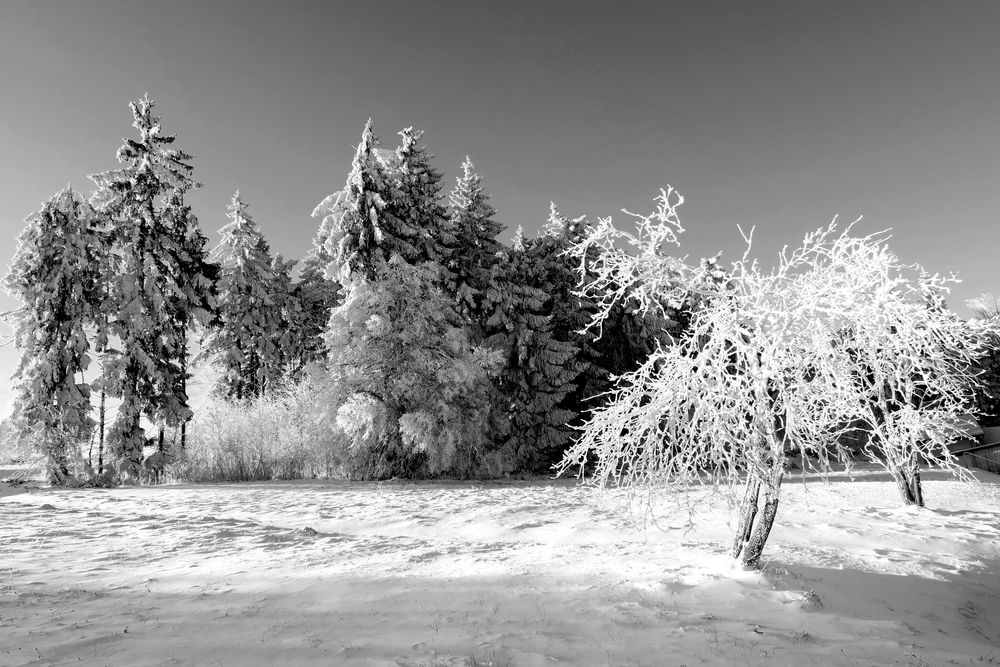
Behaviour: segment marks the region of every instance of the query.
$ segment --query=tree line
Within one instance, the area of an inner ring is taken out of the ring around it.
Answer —
[[[610,387],[610,378],[634,366],[668,331],[671,323],[619,308],[601,336],[580,332],[593,305],[574,291],[579,278],[566,250],[583,235],[588,223],[561,215],[554,205],[542,234],[527,240],[519,230],[512,247],[500,242],[503,231],[482,180],[467,157],[449,194],[418,129],[404,128],[395,150],[383,149],[371,121],[365,126],[345,183],[315,208],[319,224],[313,246],[300,263],[273,253],[239,192],[233,196],[220,242],[212,251],[186,198],[197,184],[190,155],[175,146],[148,96],[130,103],[137,138],[127,139],[116,154],[121,167],[91,176],[96,188],[88,197],[67,187],[29,218],[5,280],[6,289],[24,304],[15,314],[15,338],[23,356],[15,374],[14,426],[45,455],[51,480],[63,484],[75,476],[103,482],[136,478],[150,440],[143,423],[153,427],[152,443],[163,453],[175,444],[185,448],[185,428],[192,416],[188,392],[193,352],[220,370],[213,394],[218,401],[256,400],[310,374],[323,376],[331,410],[330,428],[343,435],[351,455],[346,474],[367,479],[400,475],[483,475],[546,470],[559,459],[594,397]],[[73,465],[82,445],[91,443],[85,466]],[[114,421],[106,423],[108,400],[118,405]]]

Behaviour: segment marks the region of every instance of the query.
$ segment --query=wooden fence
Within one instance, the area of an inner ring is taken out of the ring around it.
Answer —
[[[963,464],[969,467],[974,467],[982,469],[995,474],[1000,474],[1000,443],[995,443],[992,446],[963,454]]]

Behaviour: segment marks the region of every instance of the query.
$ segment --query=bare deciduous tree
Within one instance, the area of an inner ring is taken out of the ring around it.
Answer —
[[[826,473],[832,461],[847,457],[839,438],[859,418],[879,427],[884,437],[872,438],[870,451],[880,453],[890,470],[900,471],[921,457],[942,467],[958,470],[956,461],[943,446],[953,432],[950,419],[968,408],[968,384],[974,380],[963,364],[980,353],[979,335],[941,309],[928,308],[925,296],[939,291],[946,281],[924,275],[915,283],[910,272],[920,269],[901,264],[885,245],[885,234],[857,237],[833,224],[808,235],[796,251],[782,250],[776,268],[767,271],[746,256],[732,264],[726,281],[714,280],[705,262],[696,268],[668,255],[666,245],[678,245],[680,196],[672,189],[661,192],[655,213],[637,217],[637,234],[617,230],[607,218],[570,251],[591,277],[579,290],[602,305],[589,326],[598,328],[616,302],[627,301],[642,311],[695,303],[687,333],[673,345],[660,346],[638,370],[619,376],[608,405],[592,414],[578,442],[566,453],[558,471],[579,470],[596,455],[593,482],[627,488],[679,488],[694,484],[745,485],[732,555],[747,566],[757,565],[777,512],[779,490],[790,453],[799,452],[804,466]],[[872,419],[872,404],[887,381],[891,391],[902,393],[888,419]],[[845,343],[845,331],[851,332],[857,345]],[[875,382],[862,381],[874,371]]]

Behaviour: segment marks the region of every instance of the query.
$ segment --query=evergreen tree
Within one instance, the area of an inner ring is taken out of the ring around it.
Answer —
[[[195,326],[209,326],[216,312],[216,283],[219,278],[219,266],[208,260],[207,237],[202,233],[197,218],[184,200],[184,191],[176,190],[169,197],[166,212],[171,243],[167,260],[174,287],[165,303],[174,331],[174,336],[179,344],[176,353],[181,372],[174,386],[163,388],[162,394],[170,400],[169,407],[177,416],[180,426],[180,443],[182,450],[186,444],[186,425],[192,415],[187,402],[187,382],[191,375],[188,370],[188,345],[190,329]],[[159,445],[163,451],[163,423],[160,424]]]
[[[17,381],[14,409],[15,424],[22,435],[30,437],[37,448],[47,456],[49,476],[54,483],[64,483],[70,475],[69,452],[89,436],[94,424],[91,416],[90,389],[81,376],[90,363],[90,342],[85,328],[100,305],[100,249],[102,244],[97,227],[97,215],[86,201],[69,187],[44,203],[40,211],[27,219],[27,226],[18,239],[18,248],[5,280],[6,290],[24,305],[17,313],[15,340],[23,355],[13,377]]]
[[[300,379],[304,371],[309,365],[323,362],[326,358],[326,347],[323,336],[330,318],[331,310],[338,304],[340,296],[340,284],[325,276],[325,263],[317,253],[313,251],[303,262],[299,276],[292,290],[292,296],[295,300],[298,317],[295,327],[297,338],[293,353],[289,359],[290,376],[294,379]]]
[[[438,267],[430,262],[414,266],[397,257],[388,263],[380,265],[372,280],[361,279],[350,282],[344,302],[333,309],[327,336],[330,372],[336,392],[336,423],[349,442],[348,466],[357,477],[370,478],[427,476],[448,472],[455,474],[481,474],[490,467],[489,424],[483,417],[492,401],[489,378],[497,364],[497,354],[471,344],[465,331],[455,325],[450,301],[438,287]]]
[[[139,421],[144,413],[151,421],[174,426],[190,416],[182,392],[184,372],[178,360],[184,343],[167,307],[176,289],[171,248],[175,246],[167,210],[170,194],[197,187],[192,178],[191,156],[171,146],[176,138],[163,133],[160,119],[153,114],[153,101],[147,96],[130,104],[139,139],[126,139],[116,156],[125,167],[91,176],[98,188],[92,197],[92,204],[107,217],[109,238],[114,248],[107,306],[114,314],[108,325],[111,336],[119,341],[120,349],[108,349],[101,387],[122,401],[108,439],[114,453],[134,475],[141,461],[146,437]]]
[[[387,171],[386,161],[379,154],[379,139],[374,133],[370,118],[363,133],[344,189],[325,198],[314,210],[313,215],[322,219],[319,235],[325,253],[338,266],[338,273],[332,277],[345,285],[355,273],[372,280],[378,271],[378,267],[396,254],[410,263],[421,257],[420,246],[424,245],[418,229],[406,218],[398,218],[399,206],[390,209],[390,202],[402,195],[401,191],[394,188]]]
[[[504,254],[494,268],[483,302],[488,315],[485,321],[485,345],[501,353],[503,364],[495,383],[500,401],[498,409],[504,423],[500,437],[507,467],[513,470],[542,471],[557,460],[573,435],[568,424],[576,415],[562,405],[574,387],[573,383],[584,369],[578,358],[579,350],[570,342],[558,340],[554,334],[552,298],[533,284],[536,267],[527,252],[515,249]]]
[[[453,256],[456,252],[456,240],[452,224],[442,200],[443,175],[431,165],[432,156],[425,146],[421,145],[422,131],[406,128],[399,133],[403,140],[396,151],[393,167],[389,172],[393,195],[388,201],[388,213],[403,223],[402,227],[416,231],[415,255],[402,257],[411,263],[434,261],[441,266],[446,285],[452,273]]]
[[[449,195],[451,223],[456,239],[457,251],[453,254],[450,265],[452,277],[447,289],[455,296],[457,310],[462,317],[474,324],[474,329],[482,329],[482,299],[489,282],[491,271],[503,247],[497,238],[504,228],[493,219],[496,213],[483,186],[481,177],[475,172],[473,163],[467,156],[462,165],[463,176],[457,178],[456,186]]]
[[[216,393],[230,399],[243,400],[263,395],[269,381],[274,381],[276,369],[281,369],[280,353],[276,344],[276,334],[281,328],[280,313],[272,296],[274,281],[269,247],[237,191],[228,208],[229,223],[220,229],[222,239],[211,256],[222,267],[218,287],[218,319],[216,325],[205,335],[201,354],[215,362],[223,371],[215,386]]]
[[[303,343],[300,330],[302,325],[303,315],[300,308],[300,303],[294,293],[294,286],[291,274],[298,261],[285,259],[279,254],[272,259],[270,270],[272,281],[270,292],[275,316],[279,320],[273,332],[275,353],[266,369],[267,385],[273,386],[282,381],[291,373],[293,364],[302,354],[301,347]]]

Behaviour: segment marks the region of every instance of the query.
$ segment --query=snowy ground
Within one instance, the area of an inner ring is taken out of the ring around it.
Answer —
[[[873,473],[853,483],[787,482],[762,573],[734,568],[723,551],[730,538],[726,503],[718,500],[695,515],[696,528],[686,526],[687,515],[663,503],[659,527],[639,532],[621,522],[614,503],[565,482],[457,483],[273,483],[94,490],[33,490],[0,498],[0,664],[219,665],[903,665],[1000,664],[1000,477],[982,474],[983,485],[969,486],[932,476],[925,482],[926,510],[901,507],[892,483]]]

